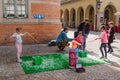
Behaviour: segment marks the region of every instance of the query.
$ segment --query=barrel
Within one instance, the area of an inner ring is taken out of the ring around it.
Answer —
[[[76,66],[76,59],[75,50],[74,49],[70,49],[69,54],[69,67],[71,68],[75,68]]]

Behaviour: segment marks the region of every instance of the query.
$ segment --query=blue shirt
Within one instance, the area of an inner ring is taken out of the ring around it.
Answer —
[[[73,39],[67,37],[67,36],[66,32],[62,31],[59,35],[56,40],[56,43],[60,42],[62,40],[68,41],[72,41]]]

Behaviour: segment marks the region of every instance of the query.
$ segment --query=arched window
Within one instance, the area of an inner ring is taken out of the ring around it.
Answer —
[[[108,20],[109,21],[114,21],[112,22],[116,23],[116,16],[115,18],[114,13],[116,13],[116,9],[113,5],[110,5],[106,6],[106,7],[104,11],[104,18]]]
[[[3,0],[3,17],[6,18],[27,18],[28,16],[27,12],[28,14],[27,10],[28,11],[27,9],[27,4],[28,6],[27,1],[29,0]]]
[[[89,10],[89,21],[91,25],[94,25],[94,8],[92,6]]]
[[[69,26],[69,13],[68,9],[66,9],[64,15],[65,25],[68,26]]]
[[[83,9],[81,9],[80,14],[80,22],[84,21],[84,13]]]

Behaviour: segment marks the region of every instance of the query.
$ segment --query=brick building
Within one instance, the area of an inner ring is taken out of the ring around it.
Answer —
[[[0,45],[6,45],[10,43],[13,43],[13,40],[6,40],[11,34],[15,32],[15,28],[17,27],[21,27],[23,31],[24,32],[28,32],[32,34],[36,40],[40,41],[40,43],[46,43],[52,39],[55,39],[60,31],[61,30],[60,15],[60,0],[0,0],[0,33]],[[23,43],[35,43],[35,41],[28,36],[24,36],[26,37],[23,37]],[[42,14],[42,18],[41,16]]]

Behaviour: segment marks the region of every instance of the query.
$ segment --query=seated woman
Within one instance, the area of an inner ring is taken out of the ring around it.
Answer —
[[[67,37],[67,33],[69,32],[69,28],[65,27],[67,28],[62,29],[64,30],[62,31],[61,32],[58,37],[57,36],[56,43],[57,45],[60,50],[64,50],[65,46],[69,46],[69,43],[67,42],[74,40],[72,39]]]

